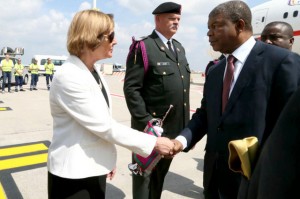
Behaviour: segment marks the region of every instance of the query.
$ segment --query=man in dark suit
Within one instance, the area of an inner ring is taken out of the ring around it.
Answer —
[[[293,31],[294,33],[292,26],[289,24],[285,22],[281,21],[273,21],[275,22],[271,22],[265,26],[262,32],[261,37],[261,41],[265,42],[266,43],[274,45],[291,50],[294,42]]]
[[[155,29],[150,36],[143,38],[146,48],[149,65],[148,70],[145,69],[141,52],[139,48],[136,57],[134,53],[128,56],[126,67],[127,66],[124,84],[124,91],[127,105],[132,117],[131,120],[131,127],[143,131],[148,121],[154,118],[162,118],[172,104],[173,106],[163,123],[163,136],[170,138],[175,138],[186,125],[190,118],[189,111],[190,68],[185,55],[185,51],[182,45],[176,40],[172,38],[178,29],[181,15],[181,5],[171,2],[160,4],[153,12],[155,20]],[[169,169],[172,159],[161,159],[150,175],[143,174],[143,176],[133,175],[133,199],[158,199],[161,195],[164,179]],[[168,46],[168,41],[171,41],[171,46]]]
[[[251,136],[256,136],[261,144],[266,140],[273,128],[282,109],[290,97],[297,88],[299,83],[299,65],[300,61],[299,56],[285,49],[263,43],[254,39],[252,35],[251,17],[251,11],[245,2],[241,1],[228,1],[217,6],[210,12],[208,22],[208,33],[209,41],[214,50],[225,54],[226,59],[223,59],[211,69],[206,79],[201,107],[196,110],[187,126],[174,141],[178,150],[184,149],[187,151],[206,135],[207,136],[206,151],[204,158],[204,192],[205,198],[219,199],[217,198],[236,199],[241,179],[241,175],[230,170],[228,164],[228,159],[229,155],[228,146],[229,141],[243,138]]]
[[[300,135],[300,87],[292,96],[283,110],[270,136],[264,146],[249,182],[244,184],[245,181],[241,184],[238,199],[270,199],[298,198],[299,192],[298,190],[300,174],[299,170],[300,156],[300,149],[299,145]],[[248,185],[250,188],[245,187],[242,185]]]

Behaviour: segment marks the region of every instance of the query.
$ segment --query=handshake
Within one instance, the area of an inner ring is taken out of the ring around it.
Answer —
[[[158,137],[154,148],[162,157],[162,158],[166,157],[167,158],[173,158],[175,155],[183,150],[183,145],[179,141],[174,139],[172,140],[168,139],[170,138],[162,137]]]

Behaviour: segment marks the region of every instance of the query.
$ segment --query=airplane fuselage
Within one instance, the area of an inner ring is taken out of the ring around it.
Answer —
[[[294,44],[291,50],[299,54],[300,54],[300,0],[290,0],[289,2],[280,0],[272,0],[256,6],[251,9],[252,13],[252,17],[253,34],[255,38],[259,38],[264,27],[269,23],[275,21],[283,21],[289,23],[293,27],[294,33],[294,40],[295,38]]]

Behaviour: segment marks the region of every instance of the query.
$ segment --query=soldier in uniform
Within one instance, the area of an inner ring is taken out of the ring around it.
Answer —
[[[190,70],[188,62],[185,55],[185,50],[181,43],[172,38],[178,29],[181,15],[181,5],[171,2],[166,2],[158,6],[152,13],[155,19],[155,29],[151,35],[143,38],[145,45],[149,64],[147,70],[145,70],[141,51],[139,48],[136,55],[134,52],[128,55],[126,67],[127,66],[124,84],[124,91],[127,105],[131,115],[131,127],[138,130],[143,131],[148,121],[154,118],[162,118],[172,104],[173,106],[163,124],[163,136],[173,139],[186,125],[190,117],[189,112],[190,107],[189,102],[190,76]],[[142,176],[137,175],[133,175],[133,199],[160,198],[162,190],[164,179],[169,169],[172,159],[162,158],[158,163],[150,175],[143,174]]]

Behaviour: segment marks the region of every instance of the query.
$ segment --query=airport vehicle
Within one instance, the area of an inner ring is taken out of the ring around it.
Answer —
[[[51,59],[53,64],[54,64],[54,72],[59,69],[64,62],[67,58],[67,56],[63,56],[47,55],[34,55],[32,59],[32,60],[35,59],[37,60],[37,63],[40,67],[39,74],[44,76],[45,72],[44,64],[47,63],[47,59],[49,58]]]
[[[126,69],[122,67],[122,65],[118,63],[114,63],[113,66],[113,72],[125,72],[126,70]]]
[[[266,2],[251,8],[252,14],[252,19],[253,33],[255,38],[259,38],[264,27],[269,23],[273,21],[283,21],[289,23],[293,27],[294,33],[294,43],[292,49],[293,52],[300,54],[300,0],[291,0],[287,1],[277,0],[272,0],[267,2]]]
[[[17,62],[17,59],[19,59],[14,56],[19,55],[23,55],[24,53],[24,48],[15,48],[15,50],[9,47],[5,47],[1,50],[0,59],[0,63],[2,59],[5,59],[5,54],[8,53],[10,54],[10,58],[13,62],[14,66]],[[23,84],[27,84],[29,79],[29,75],[28,68],[24,66],[23,75]],[[11,73],[11,83],[12,85],[15,84],[15,80],[14,75],[15,70],[13,69]],[[2,72],[0,69],[0,88],[2,88],[3,78]]]

